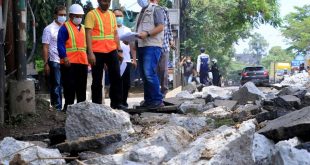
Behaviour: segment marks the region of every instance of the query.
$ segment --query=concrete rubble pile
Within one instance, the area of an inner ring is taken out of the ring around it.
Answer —
[[[177,106],[177,113],[159,112],[145,112],[132,114],[119,110],[114,110],[107,106],[84,102],[69,106],[67,116],[65,128],[61,131],[52,131],[62,135],[65,140],[44,148],[35,145],[31,142],[18,141],[12,138],[5,138],[0,143],[0,163],[7,165],[11,161],[19,160],[28,162],[34,159],[46,157],[63,158],[68,154],[77,158],[66,162],[62,159],[33,160],[31,164],[39,164],[43,161],[51,161],[44,164],[107,164],[120,165],[124,164],[131,165],[178,165],[227,164],[231,165],[250,164],[268,165],[272,164],[279,165],[310,165],[310,94],[306,86],[283,87],[275,89],[270,87],[256,87],[253,83],[249,82],[240,87],[217,87],[211,86],[202,88],[192,84],[181,91],[168,94],[170,98],[164,100],[170,104]],[[30,151],[39,154],[29,155]],[[35,146],[28,148],[31,144]]]
[[[288,86],[303,87],[309,83],[309,74],[306,72],[301,72],[303,73],[298,73],[291,76],[289,76],[285,77],[283,81],[279,84],[283,86]]]

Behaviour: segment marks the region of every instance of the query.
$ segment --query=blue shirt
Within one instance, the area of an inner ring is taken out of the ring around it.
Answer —
[[[67,29],[64,24],[63,27],[62,25],[58,32],[57,44],[57,48],[59,55],[60,58],[62,59],[66,57],[67,57],[66,52],[66,42],[69,38],[69,34]]]

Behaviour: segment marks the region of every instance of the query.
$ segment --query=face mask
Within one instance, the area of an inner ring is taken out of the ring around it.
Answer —
[[[187,60],[188,63],[192,62],[190,61],[192,60]]]
[[[58,22],[62,24],[66,21],[66,16],[58,16],[57,18],[57,22]]]
[[[76,25],[77,25],[81,24],[82,20],[82,18],[78,18],[74,17],[73,19],[73,23]]]
[[[124,18],[122,17],[116,17],[117,25],[122,25],[124,20]]]
[[[143,8],[147,7],[148,5],[148,0],[138,0],[138,4]]]
[[[104,11],[107,11],[109,8],[109,4],[99,4],[100,8]]]

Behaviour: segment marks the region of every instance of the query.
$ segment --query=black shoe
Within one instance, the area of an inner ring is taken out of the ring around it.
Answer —
[[[157,109],[165,106],[163,102],[156,104],[151,104],[146,106],[145,108],[148,109]]]
[[[110,108],[123,110],[129,109],[127,107],[121,104],[120,105],[114,106],[113,106]]]

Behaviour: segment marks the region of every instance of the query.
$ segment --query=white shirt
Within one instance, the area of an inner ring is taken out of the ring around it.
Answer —
[[[209,58],[208,63],[209,65],[210,63],[210,59],[208,54],[202,53],[197,57],[197,72],[200,72],[201,58],[201,57],[205,58]]]
[[[123,41],[120,41],[120,45],[123,51],[123,58],[124,56],[123,62],[131,62],[130,51],[130,46],[123,43]],[[122,26],[117,28],[118,34],[120,36],[121,36],[129,32],[131,32],[131,29],[123,25]]]
[[[57,42],[58,32],[61,26],[60,26],[54,21],[46,27],[45,28],[43,32],[42,41],[43,44],[48,44],[49,46],[48,54],[49,60],[55,62],[59,63],[60,61],[60,59],[58,53],[57,46]]]

